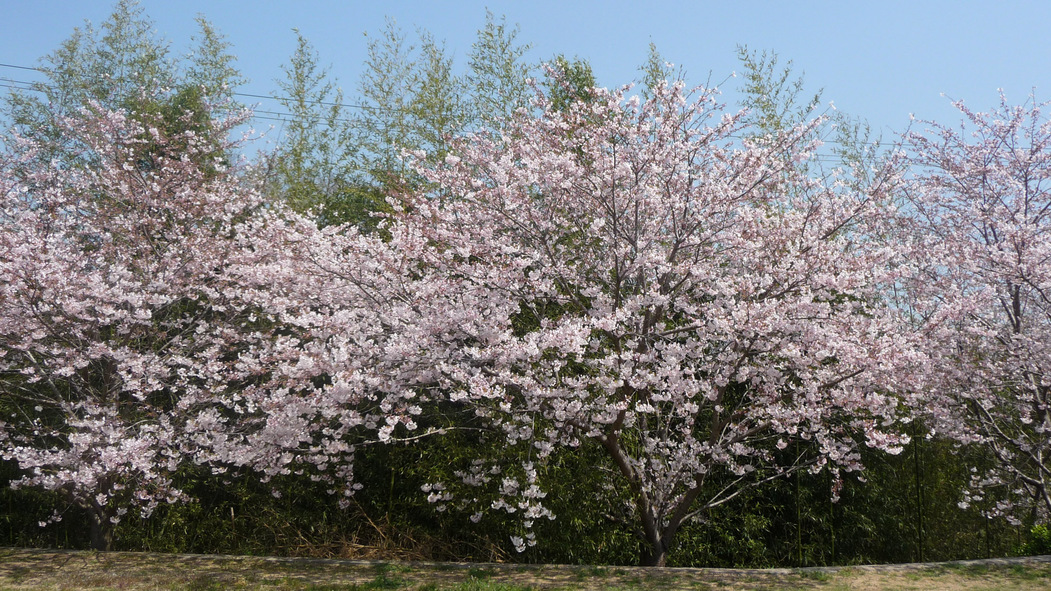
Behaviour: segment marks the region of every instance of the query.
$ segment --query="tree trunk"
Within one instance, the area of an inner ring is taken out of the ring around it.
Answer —
[[[653,542],[649,548],[644,549],[640,561],[640,566],[653,567],[665,567],[666,565],[668,551],[666,546],[663,541]]]
[[[109,551],[112,547],[114,526],[107,515],[100,511],[90,511],[91,522],[90,539],[91,548],[98,551]]]

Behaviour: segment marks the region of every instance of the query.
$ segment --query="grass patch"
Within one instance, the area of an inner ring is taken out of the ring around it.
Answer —
[[[488,580],[469,578],[469,579],[452,587],[451,590],[456,591],[533,591],[535,588],[531,586],[525,586]]]
[[[495,575],[496,571],[490,567],[483,568],[477,567],[472,567],[468,569],[468,577],[471,578],[481,580],[489,579]]]
[[[0,552],[0,589],[18,588],[30,591],[83,588],[121,589],[125,591],[383,591],[526,591],[558,589],[617,591],[667,589],[722,591],[769,590],[845,591],[851,588],[921,590],[937,587],[957,591],[1045,591],[1051,588],[1051,562],[958,563],[924,567],[867,567],[821,570],[761,571],[650,569],[598,566],[458,565],[276,560],[230,558],[122,553],[101,556],[92,553],[42,550],[13,551],[6,549]]]
[[[13,584],[21,584],[29,574],[33,572],[34,568],[29,566],[16,566],[11,568],[8,576]]]
[[[947,570],[968,576],[982,576],[987,575],[992,572],[996,568],[992,565],[982,564],[950,564],[946,566]]]
[[[613,571],[607,567],[601,566],[589,566],[582,568],[577,572],[576,576],[578,580],[585,580],[591,578],[606,578],[610,576]]]
[[[211,575],[197,575],[190,580],[186,586],[186,591],[221,591],[228,587],[223,582]]]
[[[792,572],[797,576],[807,581],[824,582],[828,582],[834,579],[835,575],[830,572],[818,570],[811,570],[797,569]]]

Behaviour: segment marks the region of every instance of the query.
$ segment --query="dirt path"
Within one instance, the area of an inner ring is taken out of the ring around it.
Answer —
[[[64,590],[97,589],[217,591],[222,589],[267,590],[272,589],[326,591],[363,589],[488,589],[504,591],[539,589],[617,590],[622,589],[831,589],[902,589],[958,591],[984,589],[1024,590],[1051,589],[1051,556],[943,563],[788,569],[726,569],[595,567],[540,565],[418,563],[142,553],[50,550],[0,548],[0,590]]]

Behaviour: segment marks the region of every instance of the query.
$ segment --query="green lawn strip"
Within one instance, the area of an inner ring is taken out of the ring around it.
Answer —
[[[229,589],[249,591],[354,591],[377,590],[434,591],[514,591],[562,589],[615,591],[640,589],[771,590],[819,589],[832,591],[861,588],[922,589],[935,583],[940,588],[1009,591],[1051,588],[1051,556],[1024,560],[980,561],[912,565],[893,565],[791,569],[649,569],[609,566],[518,565],[501,564],[420,563],[236,556],[174,555],[145,553],[69,551],[0,548],[0,590],[52,591],[90,589],[118,589],[132,591],[219,591]]]

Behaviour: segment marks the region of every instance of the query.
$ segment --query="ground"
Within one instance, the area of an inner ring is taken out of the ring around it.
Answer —
[[[715,569],[594,567],[539,565],[420,563],[161,554],[0,548],[0,590],[73,590],[90,589],[219,591],[224,589],[259,590],[347,591],[379,589],[489,591],[520,591],[526,589],[571,589],[583,591],[642,589],[765,590],[799,589],[856,590],[894,589],[923,591],[1006,590],[1051,589],[1051,556],[930,564],[862,566],[801,569]]]

